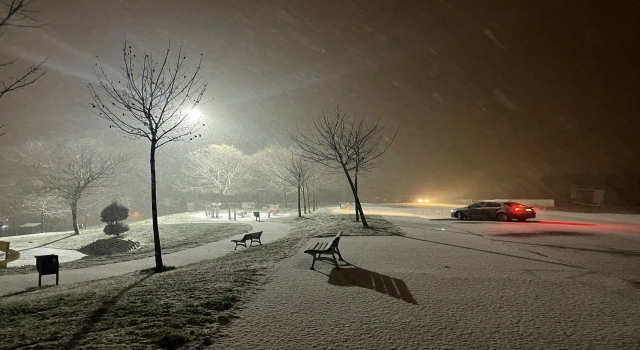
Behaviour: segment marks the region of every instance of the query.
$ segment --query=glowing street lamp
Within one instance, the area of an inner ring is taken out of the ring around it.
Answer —
[[[193,120],[191,121],[196,121],[200,118],[202,114],[199,110],[195,109],[192,109],[188,111],[187,114],[188,119]]]

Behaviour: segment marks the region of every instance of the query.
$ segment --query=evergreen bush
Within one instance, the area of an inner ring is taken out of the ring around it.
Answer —
[[[100,215],[101,217],[101,221],[107,223],[103,231],[106,235],[115,235],[117,238],[121,234],[129,230],[129,225],[120,222],[128,218],[129,214],[129,209],[125,206],[115,201],[103,209]]]

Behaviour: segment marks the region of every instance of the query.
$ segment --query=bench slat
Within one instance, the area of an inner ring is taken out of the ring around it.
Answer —
[[[314,251],[315,252],[324,252],[330,249],[332,247],[326,242],[316,242],[309,246],[305,251],[306,252]]]
[[[320,242],[316,242],[314,243],[313,243],[306,248],[305,251],[308,251],[317,250],[316,248],[322,243]]]

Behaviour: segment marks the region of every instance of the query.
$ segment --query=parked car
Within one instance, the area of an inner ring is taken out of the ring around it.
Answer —
[[[513,220],[524,221],[528,219],[536,217],[536,213],[533,207],[514,202],[500,202],[485,201],[474,203],[468,206],[451,210],[451,217],[461,220],[466,219],[480,219],[489,220],[508,221]]]

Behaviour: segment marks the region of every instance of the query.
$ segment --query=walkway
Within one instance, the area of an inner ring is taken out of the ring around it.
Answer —
[[[312,258],[300,249],[296,254],[280,261],[270,273],[268,281],[251,300],[234,313],[234,320],[215,341],[215,348],[226,349],[478,349],[640,349],[640,299],[637,288],[616,278],[588,272],[539,255],[474,235],[440,230],[442,224],[413,216],[384,216],[404,229],[407,236],[343,236],[339,244],[342,255],[352,266],[342,263],[339,271],[326,261],[316,262],[316,270],[309,270]]]
[[[141,259],[71,270],[61,269],[59,284],[70,284],[112,277],[150,268],[155,266],[155,257]],[[216,259],[233,251],[234,245],[230,240],[242,238],[244,234],[240,234],[219,241],[169,254],[163,254],[163,263],[167,266],[182,266],[205,260]],[[0,296],[16,293],[37,286],[38,278],[38,273],[0,276]],[[268,222],[252,222],[252,232],[263,231],[261,239],[262,243],[266,244],[281,238],[289,234],[289,229],[284,225],[266,221]],[[42,277],[42,286],[55,284],[55,275],[47,275]],[[239,250],[244,248],[239,246]]]

